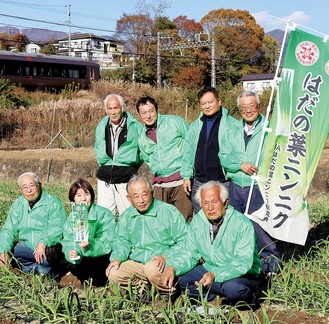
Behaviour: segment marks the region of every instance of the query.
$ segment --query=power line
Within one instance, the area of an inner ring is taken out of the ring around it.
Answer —
[[[63,26],[67,27],[68,25],[64,23],[53,22],[42,20],[35,19],[23,17],[16,16],[4,14],[0,14],[0,16],[17,19],[21,19],[21,20],[37,22],[42,23],[50,24],[59,26]],[[91,30],[97,31],[101,31],[110,32],[116,33],[116,31],[112,30],[89,27],[86,27],[82,26],[72,25],[72,27]]]
[[[6,0],[0,0],[0,2],[8,3],[14,5],[26,6],[31,7],[48,7],[46,8],[51,7],[65,7],[65,5],[49,5],[41,4],[43,5],[38,4],[34,4],[22,2]]]
[[[28,7],[34,9],[43,10],[49,12],[49,11],[54,12],[59,12],[65,14],[66,14],[66,11],[67,5],[47,5],[41,4],[43,5],[37,4],[33,4],[21,2],[5,0],[0,0],[0,2],[2,2],[19,6],[24,7]],[[104,16],[97,15],[89,13],[83,13],[77,12],[72,8],[71,13],[75,16],[86,17],[90,19],[94,19],[108,21],[112,21],[116,22],[118,20],[117,19]],[[65,10],[59,10],[55,8],[65,8]]]

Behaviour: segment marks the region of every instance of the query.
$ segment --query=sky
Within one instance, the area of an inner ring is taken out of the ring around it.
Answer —
[[[101,36],[115,33],[116,21],[124,14],[136,14],[136,0],[56,0],[0,0],[0,26],[10,25],[20,28],[41,28],[69,32],[68,22],[69,22],[68,10],[70,7],[71,17],[71,32],[89,32]],[[163,15],[171,19],[184,14],[189,19],[194,19],[198,22],[209,12],[220,8],[238,10],[248,10],[255,18],[257,23],[263,27],[266,32],[276,29],[284,30],[288,19],[292,22],[316,32],[329,35],[328,13],[329,6],[326,0],[241,0],[168,0],[170,7],[165,10]],[[148,4],[158,0],[143,0]]]

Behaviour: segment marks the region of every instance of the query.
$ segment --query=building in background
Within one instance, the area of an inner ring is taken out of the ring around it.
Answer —
[[[30,43],[26,45],[26,50],[25,48],[26,53],[31,53],[36,54],[40,52],[41,47],[37,44],[33,42],[30,42]]]
[[[102,69],[106,69],[117,68],[122,66],[122,57],[124,49],[124,42],[108,37],[100,37],[93,34],[87,33],[81,34],[72,34],[70,38],[71,40],[71,45],[69,49],[69,35],[63,38],[58,40],[54,45],[58,54],[61,55],[69,55],[70,51],[70,56],[82,58],[82,59],[95,62],[99,64]]]
[[[266,74],[248,74],[244,76],[239,80],[243,82],[243,89],[246,91],[252,91],[257,93],[261,95],[264,90],[271,90],[274,80],[275,73],[270,73]]]

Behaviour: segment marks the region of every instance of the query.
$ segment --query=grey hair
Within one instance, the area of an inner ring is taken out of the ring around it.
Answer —
[[[215,187],[219,188],[220,194],[220,198],[224,204],[229,197],[229,194],[227,189],[223,184],[218,181],[211,180],[206,183],[202,184],[198,189],[194,197],[201,206],[201,194],[202,190],[210,189],[211,188]]]
[[[121,110],[122,112],[125,111],[125,103],[122,96],[117,94],[112,93],[110,94],[109,94],[105,97],[104,102],[104,107],[106,111],[107,107],[107,103],[109,99],[113,97],[117,98],[121,106],[122,110]]]
[[[244,97],[249,97],[251,96],[256,98],[257,104],[259,108],[260,104],[260,99],[258,94],[254,92],[250,91],[246,91],[242,92],[238,95],[237,100],[237,105],[240,109],[240,99]]]
[[[151,183],[147,177],[145,175],[141,174],[134,174],[130,179],[127,184],[126,189],[128,196],[129,194],[129,189],[132,183],[134,183],[140,181],[144,181],[147,185],[147,186],[151,193],[152,191],[153,193],[153,188]]]
[[[20,188],[20,182],[22,177],[25,176],[30,176],[34,178],[34,179],[37,183],[39,186],[41,183],[41,182],[37,174],[30,172],[26,172],[22,174],[21,174],[18,179],[18,185]]]

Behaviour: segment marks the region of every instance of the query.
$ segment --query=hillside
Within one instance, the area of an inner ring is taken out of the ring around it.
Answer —
[[[50,42],[64,37],[67,36],[67,33],[59,31],[45,29],[37,28],[24,28],[20,29],[16,27],[10,26],[4,26],[0,27],[0,33],[3,33],[13,35],[19,33],[26,35],[30,41],[41,42]]]
[[[8,26],[2,26],[0,29],[0,33],[4,33],[12,35],[18,33],[24,34],[28,37],[30,41],[36,41],[45,42],[63,38],[68,35],[68,33],[52,30],[37,28],[24,28],[20,29],[16,27]],[[284,31],[279,29],[275,29],[275,30],[265,33],[277,40],[281,46],[283,38]],[[112,37],[103,34],[103,38]]]

